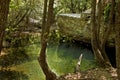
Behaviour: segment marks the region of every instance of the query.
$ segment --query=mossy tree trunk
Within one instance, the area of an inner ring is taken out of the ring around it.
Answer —
[[[0,0],[0,55],[1,53],[2,47],[3,39],[5,32],[5,31],[7,24],[7,19],[9,10],[9,6],[10,0]]]
[[[42,27],[41,40],[41,49],[40,54],[38,58],[38,60],[43,71],[46,77],[46,80],[57,80],[57,78],[56,74],[51,71],[47,63],[46,56],[46,50],[49,37],[50,27],[52,25],[53,13],[53,8],[54,0],[49,0],[48,13],[47,12],[47,0],[45,0],[44,5],[44,13],[42,14],[44,14],[43,18],[43,22],[42,25],[43,23]],[[47,13],[47,17],[46,15]]]

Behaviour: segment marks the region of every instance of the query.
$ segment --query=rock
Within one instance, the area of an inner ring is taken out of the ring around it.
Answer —
[[[62,14],[58,15],[58,17],[57,22],[60,30],[62,34],[72,38],[72,39],[81,41],[87,43],[91,43],[91,33],[90,18],[90,10],[86,11],[85,13],[79,14]],[[115,41],[114,42],[115,35],[112,31],[107,41],[107,46],[112,47],[114,47]],[[102,29],[101,32],[102,34]]]

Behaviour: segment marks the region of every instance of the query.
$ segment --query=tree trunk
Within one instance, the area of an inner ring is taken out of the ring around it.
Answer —
[[[46,19],[43,19],[43,24],[42,22],[43,25],[42,26],[41,41],[41,50],[40,54],[38,58],[38,60],[43,71],[46,77],[46,80],[57,80],[57,78],[56,74],[51,71],[47,63],[46,56],[46,51],[47,43],[49,38],[50,26],[52,25],[53,13],[53,8],[54,0],[49,0],[49,4],[47,18],[47,22]],[[45,0],[44,7],[44,13],[45,13],[43,17],[44,18],[46,18],[47,6],[47,0]]]
[[[47,6],[48,0],[44,0],[44,7],[43,14],[44,12],[43,16],[42,25],[42,32],[45,32],[43,30],[46,30],[44,29],[46,25],[46,20],[47,10]]]
[[[99,63],[101,66],[107,67],[111,67],[111,64],[109,59],[106,53],[105,48],[105,44],[108,38],[109,33],[111,28],[109,27],[107,32],[103,33],[105,34],[102,33],[104,37],[102,38],[101,39],[101,34],[102,20],[101,22],[102,18],[102,12],[103,14],[102,6],[102,2],[103,4],[102,0],[98,0],[97,4],[98,2],[97,9],[96,8],[96,0],[93,0],[92,5],[92,14],[91,18],[92,30],[91,45],[92,44],[93,51],[95,55],[96,59]]]
[[[0,0],[0,54],[1,56],[2,45],[3,39],[5,32],[5,31],[7,24],[7,19],[9,10],[9,6],[10,0]]]
[[[119,10],[120,6],[120,0],[117,0],[116,3],[116,24],[115,28],[116,34],[115,42],[116,48],[116,56],[117,70],[118,76],[118,80],[120,80],[120,8]]]
[[[92,32],[91,39],[92,48],[97,61],[98,61],[100,65],[103,65],[104,61],[104,60],[101,53],[99,49],[99,45],[98,41],[97,30],[98,32],[96,25],[97,27],[96,20],[96,0],[92,0],[92,6],[91,19]]]
[[[109,25],[108,23],[107,28],[105,32],[104,33],[103,37],[101,41],[101,48],[102,54],[104,58],[106,63],[109,65],[111,65],[110,62],[110,61],[107,55],[106,54],[105,49],[105,45],[110,33],[112,28],[113,28],[115,23],[114,24],[115,20],[115,0],[112,0],[110,13],[109,16]]]

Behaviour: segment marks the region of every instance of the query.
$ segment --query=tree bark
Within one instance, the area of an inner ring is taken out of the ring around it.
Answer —
[[[120,80],[120,8],[119,10],[120,6],[120,0],[116,0],[116,24],[115,29],[116,35],[115,39],[116,53],[116,58],[117,68],[118,80]]]
[[[44,12],[43,16],[42,25],[42,32],[45,32],[43,30],[46,30],[44,29],[46,25],[46,20],[47,10],[47,6],[48,0],[44,0],[44,7],[43,14]]]
[[[114,24],[115,20],[115,0],[112,0],[110,13],[109,16],[109,22],[107,26],[107,28],[103,35],[103,38],[101,40],[101,48],[102,54],[104,58],[106,63],[109,65],[111,65],[110,62],[110,61],[106,53],[105,49],[105,45],[110,33],[112,28],[113,28],[115,23]]]
[[[0,54],[1,56],[2,45],[3,39],[5,32],[5,31],[7,24],[7,19],[9,10],[9,6],[10,0],[0,0]]]
[[[56,74],[51,71],[47,63],[46,56],[46,50],[49,37],[50,27],[52,25],[53,13],[53,8],[54,0],[49,0],[49,4],[47,18],[47,22],[46,19],[43,19],[43,23],[41,24],[43,24],[42,28],[41,39],[41,49],[40,54],[38,58],[38,60],[43,71],[46,77],[46,80],[57,80],[57,78]],[[44,7],[44,13],[45,13],[43,17],[44,18],[46,18],[47,6],[47,0],[45,0]]]
[[[98,38],[96,34],[97,34],[97,29],[96,25],[97,27],[96,20],[96,0],[92,0],[92,6],[91,19],[91,27],[92,25],[91,29],[92,27],[91,31],[92,29],[91,42],[93,51],[97,61],[98,61],[101,66],[104,62],[104,60],[99,49]]]
[[[92,31],[92,35],[91,40],[92,48],[95,55],[96,59],[99,63],[101,66],[107,67],[111,67],[111,64],[109,59],[106,53],[105,48],[105,44],[108,38],[109,33],[111,28],[111,25],[108,29],[107,32],[103,33],[105,34],[102,33],[101,32],[102,23],[101,19],[102,21],[102,12],[103,14],[102,6],[102,2],[103,4],[102,0],[98,0],[97,4],[98,2],[97,9],[96,8],[96,0],[93,0],[92,3],[92,10],[91,14],[92,12],[91,17]],[[111,12],[111,16],[110,19],[114,19],[113,18],[113,14]],[[102,34],[104,34],[102,35],[105,37],[101,38],[101,33]],[[111,22],[112,20],[109,21]]]
[[[101,38],[101,32],[100,34],[101,31],[100,30],[103,24],[102,23],[102,12],[103,14],[102,5],[102,0],[100,0],[98,1],[98,5],[97,8],[98,6],[97,17],[97,38],[98,36],[97,41],[98,39],[97,43],[98,41],[98,46],[102,56],[104,60],[106,68],[107,66],[111,66],[110,62],[105,50],[105,46],[106,40],[109,38],[107,37],[106,36],[107,36],[110,34],[106,34],[106,33],[102,35],[106,35],[104,36],[106,37],[105,38]]]

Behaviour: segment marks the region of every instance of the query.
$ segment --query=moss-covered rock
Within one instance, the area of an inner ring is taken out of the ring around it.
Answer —
[[[82,41],[86,43],[90,43],[91,41],[91,32],[90,19],[90,15],[88,12],[87,14],[85,13],[81,14],[62,14],[58,15],[58,17],[57,22],[59,27],[62,34],[70,37],[76,40]],[[112,31],[107,41],[107,45],[111,47],[115,46],[114,45],[114,38],[115,36],[113,32]],[[102,29],[101,32],[102,34]]]

